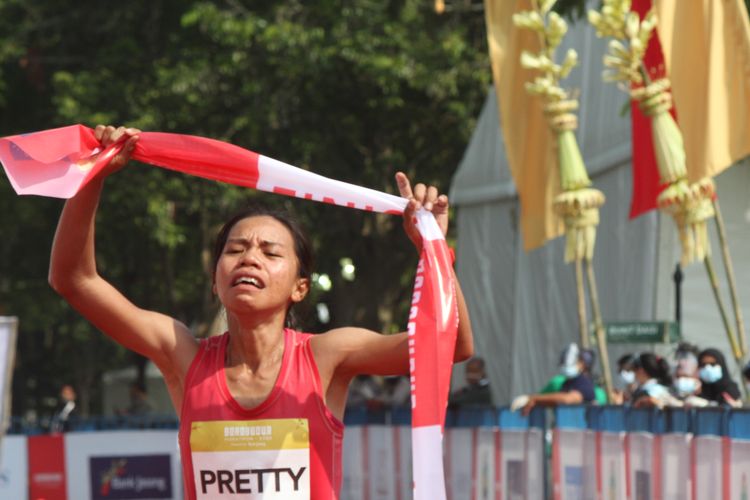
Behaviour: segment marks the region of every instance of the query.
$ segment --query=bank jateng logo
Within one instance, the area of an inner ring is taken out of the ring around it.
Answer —
[[[91,499],[95,500],[114,499],[159,499],[172,497],[171,468],[171,455],[165,455],[151,455],[91,457],[89,461],[90,469]]]

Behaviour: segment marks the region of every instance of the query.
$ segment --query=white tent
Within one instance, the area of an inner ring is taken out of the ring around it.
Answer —
[[[529,253],[524,252],[519,220],[520,205],[509,169],[498,121],[497,98],[490,89],[475,130],[451,186],[451,202],[457,209],[457,271],[470,310],[477,354],[486,359],[495,404],[507,404],[514,395],[538,391],[557,369],[559,353],[566,344],[578,340],[574,268],[563,263],[564,241],[561,237]],[[578,140],[593,186],[604,192],[607,200],[601,210],[594,263],[604,321],[674,320],[674,285],[671,277],[680,253],[673,221],[653,211],[634,220],[628,219],[632,181],[631,174],[630,119],[621,113],[628,97],[613,85],[601,82],[602,62],[606,42],[596,38],[588,23],[579,23],[571,29],[563,49],[574,46],[581,56],[581,66],[572,73],[569,85],[581,89]],[[746,162],[723,173],[718,180],[718,190],[725,217],[744,316],[750,319],[750,171]],[[714,346],[731,355],[703,266],[697,263],[684,270],[682,337],[703,347]],[[609,348],[612,365],[621,354],[655,346],[620,345]],[[717,268],[723,274],[716,239],[712,233]],[[463,369],[454,371],[454,383],[462,383]]]

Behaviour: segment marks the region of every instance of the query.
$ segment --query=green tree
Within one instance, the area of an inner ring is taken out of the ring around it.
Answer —
[[[195,134],[225,140],[333,178],[392,192],[395,171],[403,170],[419,180],[437,183],[445,190],[464,149],[491,79],[487,57],[483,12],[469,10],[436,16],[430,2],[411,0],[373,2],[369,0],[321,1],[310,7],[299,1],[223,1],[207,2],[164,0],[131,3],[9,0],[0,3],[0,136],[74,123],[124,123],[145,129]],[[331,323],[321,326],[313,313],[303,324],[313,331],[342,324],[356,324],[388,333],[404,327],[416,254],[402,233],[400,219],[267,195],[134,164],[108,181],[99,215],[97,247],[101,271],[138,305],[171,314],[192,326],[199,335],[207,334],[218,309],[210,291],[209,248],[218,225],[231,212],[250,201],[283,205],[295,212],[310,230],[318,256],[317,269],[334,280],[331,291],[316,290],[309,303],[326,302],[331,312]],[[14,412],[42,408],[43,398],[56,394],[58,383],[73,382],[79,387],[85,408],[98,411],[101,396],[98,381],[105,370],[133,363],[135,359],[108,341],[50,291],[46,281],[49,247],[61,204],[58,200],[16,197],[5,179],[0,180],[0,225],[5,242],[0,247],[0,312],[22,318],[14,395]],[[356,280],[343,280],[339,260],[347,257],[356,265]]]

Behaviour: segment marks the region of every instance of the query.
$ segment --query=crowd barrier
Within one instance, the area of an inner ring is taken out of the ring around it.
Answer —
[[[712,409],[690,410],[664,410],[572,406],[549,411],[535,409],[527,418],[505,408],[479,408],[448,411],[444,446],[447,493],[450,500],[582,500],[747,500],[750,496],[750,411]],[[0,498],[18,499],[39,498],[97,499],[114,498],[183,498],[175,418],[117,418],[96,418],[77,422],[72,431],[64,434],[45,434],[16,424],[16,431],[27,432],[3,437],[0,473]],[[341,500],[406,500],[411,498],[411,461],[409,409],[371,412],[363,409],[347,412],[343,455],[344,472]]]

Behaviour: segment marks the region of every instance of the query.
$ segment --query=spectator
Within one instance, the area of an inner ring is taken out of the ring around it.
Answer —
[[[565,375],[561,373],[557,373],[548,380],[547,384],[538,392],[541,394],[547,394],[561,392],[563,386],[567,379]],[[595,384],[594,387],[595,400],[596,404],[605,405],[607,404],[607,395],[605,390],[599,386]],[[591,374],[593,366],[584,366],[584,373],[588,374],[591,379],[594,380],[592,372]],[[560,354],[561,359],[563,358],[568,347],[566,347]],[[594,360],[593,351],[592,355],[589,359]]]
[[[490,406],[492,402],[489,384],[489,381],[486,376],[484,359],[478,357],[474,357],[467,361],[465,369],[466,386],[452,394],[449,399],[449,407],[453,408],[465,406]]]
[[[383,388],[376,378],[371,375],[359,375],[354,378],[350,384],[346,405],[347,408],[359,408],[364,407],[370,410],[382,409],[384,405],[383,398]]]
[[[523,414],[527,415],[536,405],[545,406],[571,405],[585,403],[592,403],[595,399],[594,384],[590,375],[595,357],[593,351],[587,349],[581,350],[576,343],[572,343],[563,351],[560,361],[560,372],[567,378],[558,392],[545,394],[523,395],[516,397],[511,406],[512,410],[522,409]]]
[[[736,407],[741,405],[741,396],[740,391],[736,383],[730,378],[725,359],[722,353],[716,349],[710,348],[702,351],[698,357],[699,374],[702,384],[700,395],[703,398],[718,405],[725,405]]]
[[[668,405],[675,406],[683,405],[672,396],[668,389],[672,384],[672,379],[668,362],[663,358],[652,353],[642,353],[634,357],[633,364],[635,371],[635,376],[638,386],[632,396],[632,404],[635,408],[654,406],[661,408]]]
[[[675,356],[676,365],[675,369],[673,386],[675,391],[676,397],[690,406],[706,406],[707,402],[706,400],[697,396],[701,388],[701,383],[698,373],[698,356],[699,352],[697,347],[691,344],[681,342],[678,346]]]
[[[411,401],[411,388],[408,376],[396,375],[394,376],[385,376],[383,381],[384,399],[385,403],[393,408],[402,407],[410,407]]]
[[[58,406],[52,418],[50,425],[50,431],[54,433],[65,432],[70,430],[71,421],[76,415],[76,393],[73,387],[69,383],[62,386],[59,397],[60,399]]]
[[[743,379],[743,381],[747,390],[747,393],[750,393],[750,362],[748,362],[744,367],[742,371]]]
[[[614,390],[611,399],[612,404],[622,404],[630,402],[633,393],[637,387],[635,376],[634,358],[634,354],[625,354],[619,358],[617,362],[618,370],[618,375],[620,388]]]

